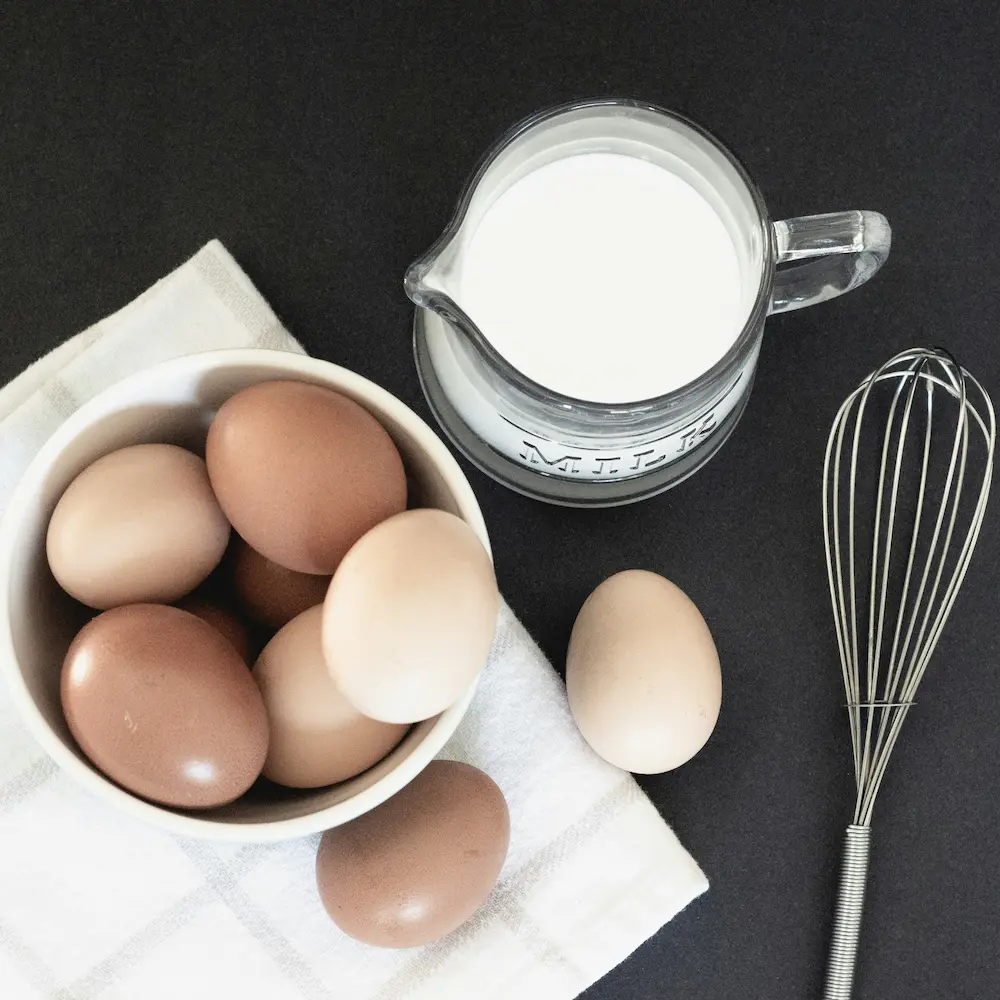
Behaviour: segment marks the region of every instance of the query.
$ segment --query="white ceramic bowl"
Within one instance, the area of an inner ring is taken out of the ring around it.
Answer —
[[[373,808],[411,781],[445,744],[465,713],[476,685],[442,715],[417,724],[385,759],[353,780],[322,790],[255,789],[230,806],[199,812],[175,810],[142,800],[113,783],[88,763],[69,733],[60,704],[60,670],[65,651],[82,622],[80,609],[63,594],[48,569],[44,545],[48,521],[58,498],[77,474],[100,456],[129,444],[170,441],[202,452],[209,422],[220,404],[243,387],[285,377],[331,387],[363,404],[389,430],[404,460],[413,504],[445,509],[465,519],[489,551],[489,541],[479,506],[461,469],[435,433],[409,407],[366,379],[328,362],[294,354],[267,350],[225,350],[189,356],[151,367],[113,386],[75,412],[43,446],[20,483],[0,523],[0,665],[22,720],[44,749],[70,776],[110,805],[176,834],[237,841],[273,841],[309,834],[339,825]]]

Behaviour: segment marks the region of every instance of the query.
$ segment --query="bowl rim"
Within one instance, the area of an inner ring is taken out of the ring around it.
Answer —
[[[259,348],[235,348],[193,353],[151,365],[125,377],[98,393],[73,413],[46,440],[25,470],[0,518],[0,676],[4,677],[19,718],[46,754],[81,787],[123,812],[174,834],[227,842],[274,842],[314,834],[349,821],[377,806],[408,784],[434,758],[455,731],[470,704],[478,682],[478,677],[458,701],[445,710],[410,753],[385,776],[345,800],[299,817],[251,822],[223,822],[173,810],[136,797],[81,761],[53,731],[32,698],[18,663],[10,620],[11,561],[21,525],[31,509],[44,478],[68,445],[87,433],[98,420],[118,409],[123,398],[134,398],[136,386],[154,385],[163,373],[196,375],[220,368],[274,368],[275,378],[300,376],[345,391],[378,407],[415,437],[449,488],[463,519],[474,531],[493,560],[486,524],[474,492],[457,461],[427,422],[389,391],[349,369],[309,355]]]

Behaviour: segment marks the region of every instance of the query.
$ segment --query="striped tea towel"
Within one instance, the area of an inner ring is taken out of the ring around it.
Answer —
[[[325,917],[313,882],[316,836],[272,845],[230,845],[187,840],[146,827],[84,794],[46,759],[15,718],[6,691],[0,689],[0,995],[5,1000],[220,1000],[501,1000],[564,1000],[575,996],[617,964],[708,886],[700,870],[629,775],[595,757],[570,720],[563,684],[506,605],[492,655],[469,713],[441,756],[473,763],[495,778],[509,802],[512,824],[510,851],[498,885],[487,902],[467,924],[435,945],[397,952],[370,948],[346,937]],[[116,380],[152,363],[200,350],[250,346],[302,351],[221,244],[215,241],[124,309],[65,343],[0,391],[0,511],[37,448],[76,407]]]

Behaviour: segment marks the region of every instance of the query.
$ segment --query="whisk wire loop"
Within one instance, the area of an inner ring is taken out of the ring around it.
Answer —
[[[914,349],[896,356],[864,380],[842,405],[833,423],[824,460],[824,537],[836,636],[849,712],[857,795],[854,823],[868,825],[887,760],[954,603],[979,534],[992,476],[995,424],[993,405],[982,387],[945,350]],[[982,479],[969,506],[970,432],[978,432],[983,446]],[[880,421],[876,472],[869,496],[862,468],[869,451],[863,443]],[[902,492],[913,487],[913,511],[902,512]]]

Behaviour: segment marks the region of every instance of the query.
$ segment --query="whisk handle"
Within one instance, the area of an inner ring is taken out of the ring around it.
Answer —
[[[870,852],[871,827],[851,824],[846,830],[841,875],[825,989],[823,994],[824,1000],[850,1000],[856,967]]]

